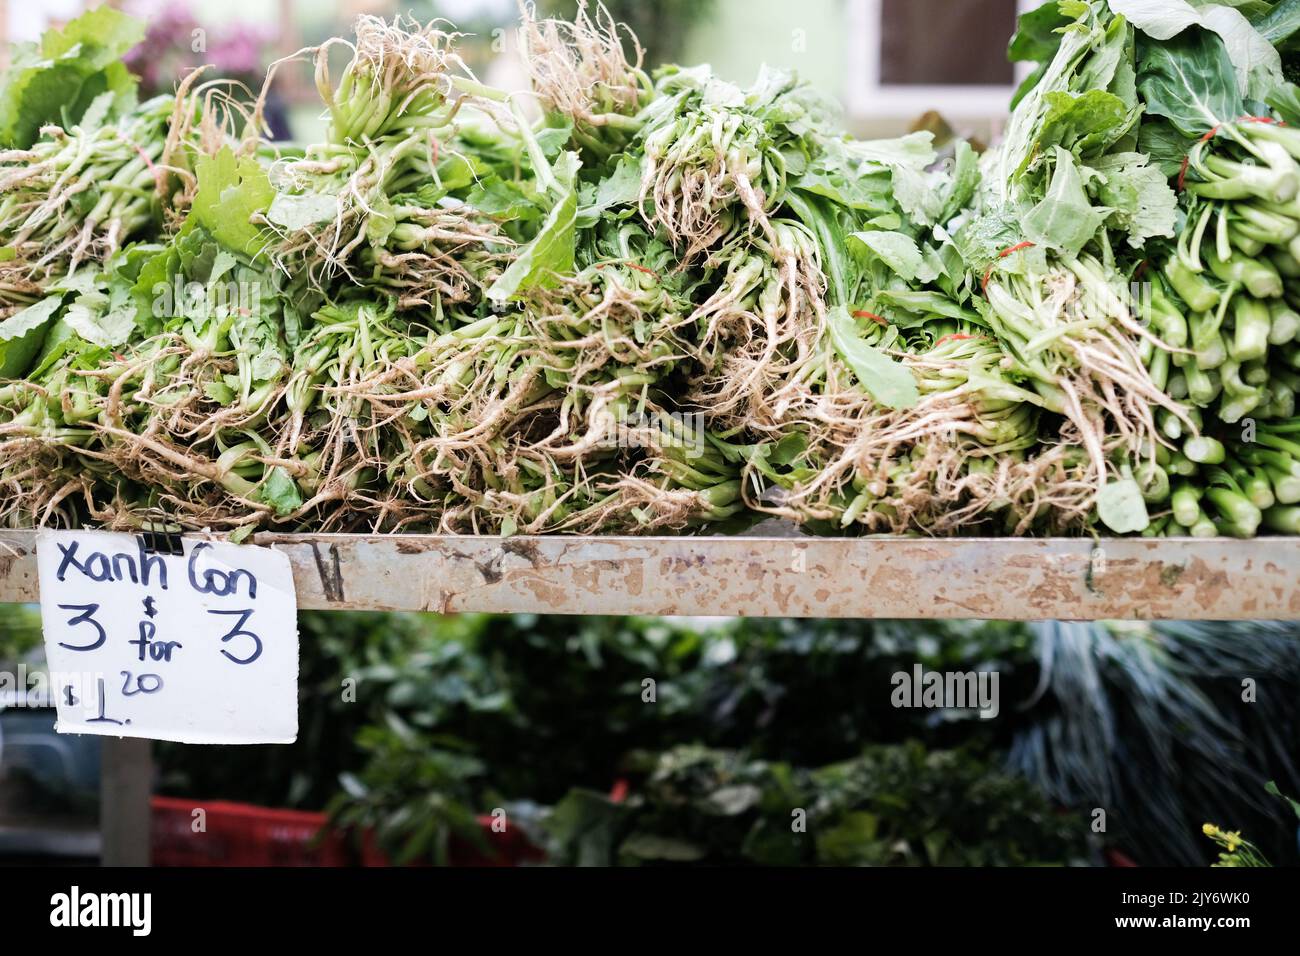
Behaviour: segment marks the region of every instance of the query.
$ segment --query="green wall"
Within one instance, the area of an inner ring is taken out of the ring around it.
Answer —
[[[845,82],[847,0],[715,0],[714,12],[693,33],[688,41],[684,57],[686,63],[710,63],[722,78],[746,85],[752,81],[762,63],[793,70],[819,88],[842,99]]]

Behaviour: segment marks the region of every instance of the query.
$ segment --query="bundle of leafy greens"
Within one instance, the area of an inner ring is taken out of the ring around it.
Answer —
[[[1300,171],[1285,114],[1295,95],[1275,47],[1295,29],[1296,3],[1223,5],[1138,0],[1058,0],[1023,16],[1010,56],[1038,64],[1018,94],[1003,144],[985,160],[977,202],[955,238],[969,267],[982,278],[976,305],[1060,426],[1055,440],[1086,451],[1084,475],[1096,494],[1079,502],[1115,532],[1253,535],[1268,513],[1270,526],[1287,531],[1293,489],[1292,460],[1246,449],[1235,457],[1224,451],[1247,424],[1246,444],[1253,443],[1256,421],[1294,419],[1294,369],[1288,361],[1298,326],[1283,277],[1299,223],[1287,215]]]
[[[360,17],[355,36],[306,51],[330,123],[324,142],[288,149],[261,140],[261,98],[245,111],[216,84],[186,80],[173,97],[138,105],[116,59],[136,28],[97,10],[19,58],[3,89],[25,124],[0,159],[0,506],[7,522],[130,527],[153,521],[246,534],[258,527],[470,533],[627,532],[721,526],[769,513],[824,531],[1249,533],[1300,528],[1300,438],[1295,427],[1300,233],[1297,88],[1286,78],[1300,0],[1242,5],[1056,0],[1023,17],[1010,54],[1038,65],[1018,95],[1004,141],[981,158],[964,142],[939,152],[929,132],[867,143],[843,134],[832,106],[793,76],[765,69],[748,89],[718,79],[707,67],[644,69],[639,46],[602,11],[564,23],[524,13],[519,42],[533,89],[513,95],[482,84],[456,54],[457,35],[417,23]],[[351,55],[336,77],[329,56],[340,46]]]

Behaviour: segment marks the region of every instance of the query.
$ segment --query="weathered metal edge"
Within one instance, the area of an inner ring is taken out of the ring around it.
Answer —
[[[1300,538],[1218,539],[1010,539],[678,537],[487,537],[258,534],[255,543],[285,551],[292,563],[300,608],[327,609],[530,612],[571,614],[1020,619],[1300,619]],[[0,531],[0,601],[30,601],[38,598],[33,531]]]

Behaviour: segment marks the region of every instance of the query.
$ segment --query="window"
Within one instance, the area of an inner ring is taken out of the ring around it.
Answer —
[[[1043,0],[850,0],[849,79],[848,101],[851,112],[860,118],[911,118],[933,108],[955,118],[990,118],[1004,115],[1014,88],[1027,71],[1006,59],[1006,51],[1018,14],[1042,4]]]

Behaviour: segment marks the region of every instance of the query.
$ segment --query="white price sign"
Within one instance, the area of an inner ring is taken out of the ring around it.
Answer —
[[[184,539],[180,556],[149,551],[142,537],[119,533],[56,530],[38,533],[37,550],[42,618],[51,694],[57,699],[58,732],[138,737],[193,743],[292,743],[297,735],[298,640],[295,591],[287,555],[266,548]]]

